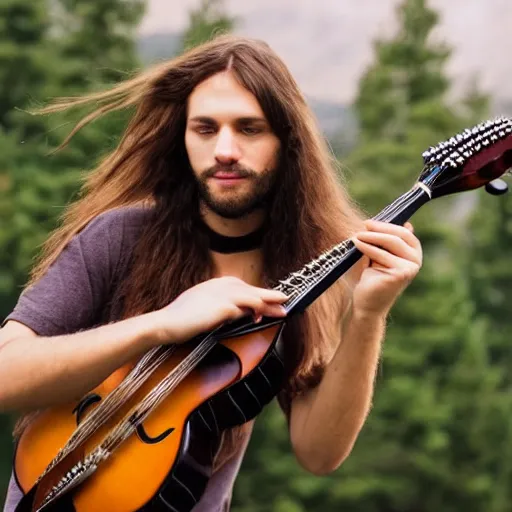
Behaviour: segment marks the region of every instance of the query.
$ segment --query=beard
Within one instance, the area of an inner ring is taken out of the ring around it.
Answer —
[[[251,213],[268,205],[272,196],[277,173],[277,169],[266,169],[262,174],[235,164],[230,166],[217,165],[210,168],[196,177],[196,182],[198,187],[199,197],[210,210],[222,217],[230,219],[236,219],[241,218]],[[250,182],[250,190],[246,192],[231,193],[228,197],[218,197],[213,193],[208,184],[208,180],[214,176],[218,171],[228,172],[232,172],[238,176],[245,178]]]

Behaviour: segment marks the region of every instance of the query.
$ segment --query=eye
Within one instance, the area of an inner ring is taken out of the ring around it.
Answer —
[[[204,125],[196,127],[195,131],[199,134],[202,135],[208,135],[213,134],[215,133],[215,129],[213,126]]]
[[[261,133],[261,129],[259,128],[248,126],[241,128],[241,132],[246,135],[255,135]]]

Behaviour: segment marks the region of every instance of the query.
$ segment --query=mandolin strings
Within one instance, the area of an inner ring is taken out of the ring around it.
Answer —
[[[91,412],[83,422],[78,426],[70,437],[67,443],[61,449],[39,478],[38,482],[62,460],[70,453],[83,443],[121,407],[148,379],[158,368],[175,350],[175,346],[171,345],[166,347],[156,347],[143,356],[137,364],[116,388],[95,408]]]
[[[121,443],[134,433],[138,425],[146,419],[162,401],[168,396],[197,365],[216,345],[215,330],[197,345],[191,353],[187,356],[174,368],[168,374],[162,381],[150,391],[139,404],[135,405],[100,442],[85,458],[74,465],[68,472],[52,489],[46,496],[40,508],[48,505],[69,489],[76,486],[95,471],[101,462],[105,461]],[[48,470],[43,474],[47,474]]]

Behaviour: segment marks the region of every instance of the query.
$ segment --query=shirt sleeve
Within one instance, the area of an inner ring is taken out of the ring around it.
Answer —
[[[53,336],[73,333],[93,327],[101,319],[102,311],[110,295],[116,264],[119,260],[122,235],[122,220],[119,215],[112,212],[106,212],[93,219],[86,227],[71,240],[43,277],[22,293],[14,309],[4,320],[2,325],[11,320],[15,320],[29,327],[41,336]]]

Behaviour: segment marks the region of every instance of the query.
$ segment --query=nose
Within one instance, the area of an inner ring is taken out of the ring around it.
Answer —
[[[214,156],[217,162],[221,164],[229,164],[236,163],[241,157],[240,149],[233,133],[228,127],[224,127],[219,132],[218,138],[216,143]]]

